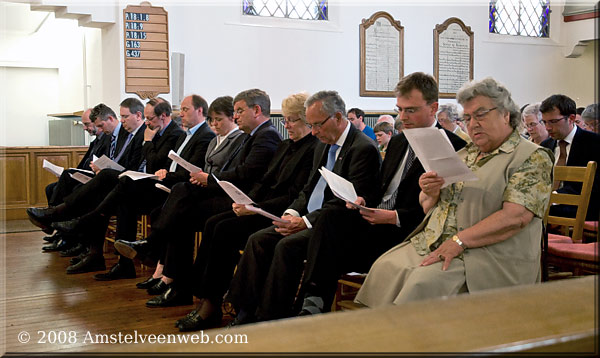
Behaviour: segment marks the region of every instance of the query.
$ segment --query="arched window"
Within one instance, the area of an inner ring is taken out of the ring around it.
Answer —
[[[284,18],[310,20],[328,20],[328,0],[242,0],[242,10],[244,15]]]
[[[549,0],[491,0],[489,4],[489,32],[492,33],[533,37],[549,37],[549,23],[550,11]]]

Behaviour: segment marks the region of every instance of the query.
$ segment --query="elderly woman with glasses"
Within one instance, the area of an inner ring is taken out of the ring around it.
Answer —
[[[388,304],[397,304],[429,298],[449,296],[464,292],[472,292],[493,288],[534,283],[540,279],[540,266],[542,221],[551,191],[551,176],[553,157],[549,151],[521,137],[518,132],[520,114],[507,89],[492,78],[467,83],[458,92],[457,99],[464,109],[464,119],[472,142],[457,153],[479,179],[475,181],[459,182],[444,187],[444,179],[433,172],[425,172],[418,181],[421,188],[420,202],[426,215],[425,219],[404,241],[381,256],[372,266],[364,284],[356,297],[357,302],[372,307]]]
[[[539,145],[540,143],[549,137],[548,133],[545,127],[542,123],[542,115],[540,111],[541,103],[534,103],[526,106],[522,113],[522,119],[526,129],[530,136],[530,139],[535,143]]]

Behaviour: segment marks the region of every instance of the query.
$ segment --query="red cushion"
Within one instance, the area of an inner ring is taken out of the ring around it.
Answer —
[[[561,235],[555,234],[548,234],[548,242],[557,243],[573,243],[572,239],[568,236]]]
[[[585,221],[584,226],[584,230],[593,232],[597,232],[598,228],[598,221]]]
[[[573,243],[559,243],[549,242],[548,248],[548,252],[553,255],[556,256],[573,259],[585,261],[598,261],[598,253],[597,242],[585,244]]]

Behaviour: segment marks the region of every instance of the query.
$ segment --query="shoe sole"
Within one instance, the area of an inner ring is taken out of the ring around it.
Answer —
[[[126,257],[126,258],[133,259],[137,256],[137,251],[129,246],[117,241],[114,245],[116,250],[122,255]]]
[[[126,276],[110,277],[104,277],[100,276],[99,278],[98,274],[96,275],[94,275],[94,279],[98,281],[113,281],[123,279],[132,279],[137,277],[135,275],[131,276],[131,275]]]
[[[39,221],[34,217],[27,211],[27,215],[30,222],[34,225],[38,227],[45,233],[49,235],[53,234],[55,230],[51,227]]]

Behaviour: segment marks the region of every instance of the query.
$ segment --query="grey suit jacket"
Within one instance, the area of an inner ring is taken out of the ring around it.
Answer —
[[[210,142],[207,149],[205,160],[204,172],[211,174],[212,173],[219,173],[222,168],[231,155],[242,142],[246,136],[240,129],[228,135],[220,146],[215,149],[218,137],[213,138]]]

